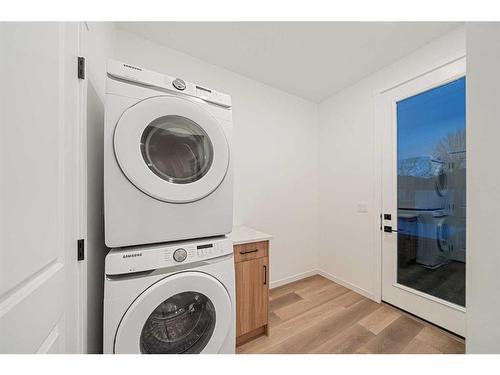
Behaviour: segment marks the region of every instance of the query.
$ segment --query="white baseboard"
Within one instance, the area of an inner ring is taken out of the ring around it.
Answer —
[[[315,269],[308,271],[288,277],[274,281],[270,283],[270,289],[276,288],[280,286],[284,285],[315,275],[320,275],[357,293],[376,302],[381,302],[377,300],[377,299],[375,294],[342,279],[322,270],[318,269]]]
[[[340,278],[333,275],[322,270],[318,270],[318,274],[349,289],[350,289],[355,292],[364,296],[365,297],[375,301],[376,302],[378,302],[376,297],[375,294],[357,286]]]
[[[308,271],[288,277],[274,281],[273,280],[270,284],[270,289],[272,289],[292,282],[308,277],[318,274],[320,274],[320,270],[314,269],[312,270]]]

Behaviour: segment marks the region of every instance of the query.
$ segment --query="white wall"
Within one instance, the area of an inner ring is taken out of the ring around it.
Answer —
[[[381,140],[377,138],[380,131],[375,129],[374,118],[374,94],[422,74],[452,59],[465,55],[465,31],[461,27],[432,42],[386,68],[331,97],[319,105],[320,140],[319,215],[319,266],[329,276],[363,294],[376,300],[380,297],[380,234],[379,225],[380,203],[380,154]],[[366,205],[367,213],[358,212],[358,204]]]
[[[500,157],[500,100],[500,23],[472,23],[467,25],[467,171],[467,296],[467,331],[466,352],[471,353],[500,353],[500,300],[498,296],[500,288],[500,198],[500,169],[497,164]]]
[[[91,22],[82,25],[82,54],[86,59],[86,148],[87,152],[86,165],[86,259],[84,265],[86,267],[85,280],[87,296],[86,310],[84,319],[86,327],[86,349],[88,353],[102,353],[102,326],[103,304],[104,274],[104,259],[107,252],[104,242],[103,197],[103,138],[106,67],[107,59],[112,56],[115,32],[113,23]]]
[[[270,258],[271,285],[276,285],[281,281],[317,269],[317,249],[318,201],[317,197],[318,179],[318,128],[317,105],[258,82],[123,31],[117,31],[115,50],[116,59],[207,86],[231,95],[233,100],[234,139],[233,148],[235,159],[235,223],[247,225],[274,235]]]

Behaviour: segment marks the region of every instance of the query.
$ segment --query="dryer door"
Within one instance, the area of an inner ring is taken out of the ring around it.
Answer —
[[[191,100],[173,96],[158,96],[143,100],[125,111],[117,123],[114,135],[114,147],[117,160],[124,174],[137,188],[154,198],[171,203],[186,203],[201,199],[213,192],[222,182],[227,172],[229,163],[229,146],[223,129],[216,119],[199,104]]]
[[[204,273],[191,271],[176,274],[165,278],[154,284],[146,290],[133,302],[124,315],[117,329],[114,345],[114,353],[171,354],[218,353],[230,331],[230,325],[234,324],[231,300],[224,286],[215,278]]]

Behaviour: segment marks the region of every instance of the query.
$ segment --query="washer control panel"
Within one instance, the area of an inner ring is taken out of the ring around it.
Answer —
[[[120,248],[111,250],[106,257],[105,266],[105,271],[106,275],[115,275],[147,271],[162,268],[171,267],[208,260],[233,253],[233,244],[230,239],[223,237],[222,238],[196,241],[185,241],[174,244],[150,246],[141,246],[123,249]]]

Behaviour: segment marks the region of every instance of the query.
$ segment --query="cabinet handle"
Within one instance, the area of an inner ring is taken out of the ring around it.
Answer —
[[[267,283],[267,266],[265,265],[263,266],[264,270],[264,285],[268,284]]]
[[[256,252],[259,250],[257,249],[253,250],[243,252],[241,250],[240,253],[242,255]]]

